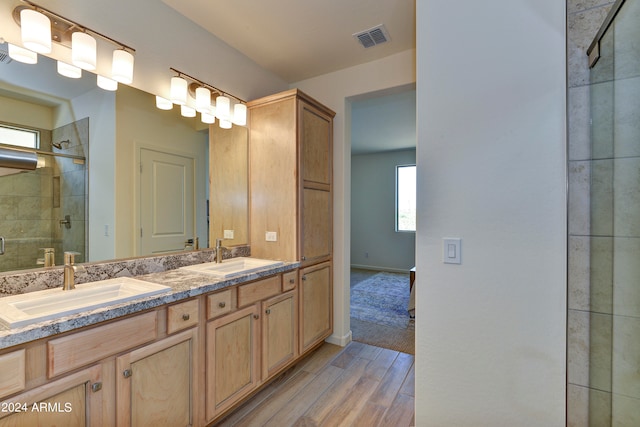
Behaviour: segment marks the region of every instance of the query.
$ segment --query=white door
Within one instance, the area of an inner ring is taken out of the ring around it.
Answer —
[[[194,162],[193,158],[142,148],[140,152],[141,165],[140,170],[140,236],[139,255],[147,255],[184,250],[186,241],[195,236]]]

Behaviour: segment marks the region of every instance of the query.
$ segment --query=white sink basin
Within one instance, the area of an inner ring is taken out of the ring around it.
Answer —
[[[24,326],[41,321],[48,320],[114,304],[149,296],[169,291],[171,287],[143,281],[128,277],[122,277],[76,285],[75,289],[67,291],[57,288],[0,298],[0,323],[12,328]]]
[[[224,260],[220,263],[213,262],[193,265],[184,267],[182,269],[200,273],[208,274],[220,278],[225,279],[235,277],[241,275],[251,273],[266,268],[271,268],[285,264],[281,261],[268,260],[246,257],[237,257],[232,259]]]

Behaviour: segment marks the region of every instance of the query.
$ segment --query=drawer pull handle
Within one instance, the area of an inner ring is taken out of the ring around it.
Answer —
[[[189,320],[190,319],[190,315],[187,313],[186,313],[182,315],[182,319],[185,321]]]
[[[96,382],[91,384],[91,388],[92,392],[97,392],[101,390],[102,388],[102,383],[100,382]]]
[[[227,304],[223,301],[222,301],[218,303],[218,305],[220,308],[224,308],[226,305]]]
[[[271,312],[271,310],[270,309],[266,309],[265,312],[268,316]]]
[[[132,376],[132,370],[130,369],[125,369],[123,372],[123,374],[124,378],[128,378]]]

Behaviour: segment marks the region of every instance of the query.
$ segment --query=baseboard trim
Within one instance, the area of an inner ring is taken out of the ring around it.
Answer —
[[[410,269],[410,268],[405,269],[401,269],[388,267],[380,267],[364,265],[351,264],[351,268],[354,268],[375,271],[385,272],[404,273],[408,273]]]
[[[337,345],[343,347],[344,347],[352,341],[352,332],[350,329],[347,335],[341,337],[336,335],[335,334],[328,337],[325,341],[331,344]]]

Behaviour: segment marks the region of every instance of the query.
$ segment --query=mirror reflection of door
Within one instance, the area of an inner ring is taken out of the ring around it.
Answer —
[[[195,209],[194,186],[194,158],[142,148],[140,152],[141,165],[140,172],[140,222],[139,255],[145,255],[179,251],[184,250],[187,240],[195,237],[195,226],[194,215]]]

